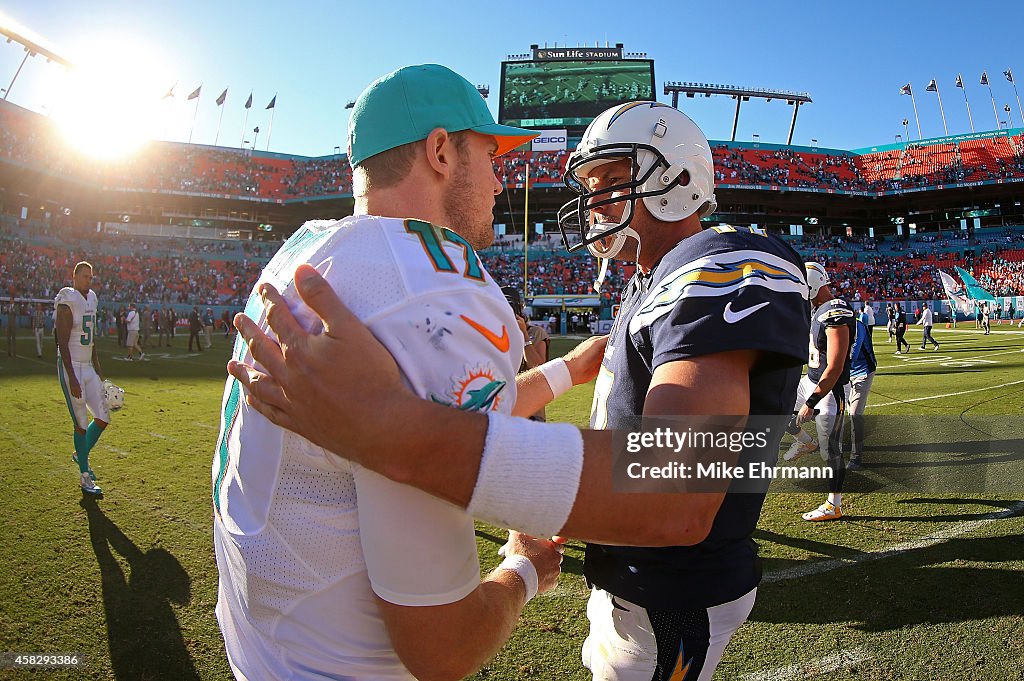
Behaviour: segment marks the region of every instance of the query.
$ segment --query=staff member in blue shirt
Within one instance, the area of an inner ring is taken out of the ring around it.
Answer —
[[[871,335],[865,319],[866,314],[862,313],[856,324],[856,336],[851,353],[850,374],[850,381],[846,386],[847,402],[852,425],[852,452],[847,468],[852,471],[861,468],[864,436],[864,412],[877,366]]]

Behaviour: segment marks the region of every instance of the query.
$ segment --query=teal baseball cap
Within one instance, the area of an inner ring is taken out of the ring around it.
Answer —
[[[369,157],[405,144],[425,139],[433,129],[442,128],[452,133],[467,130],[494,137],[498,145],[497,155],[501,155],[534,138],[540,134],[525,129],[497,124],[493,119],[483,97],[469,81],[446,67],[434,63],[403,67],[378,79],[364,90],[355,102],[348,126],[348,151],[350,165],[356,166]]]

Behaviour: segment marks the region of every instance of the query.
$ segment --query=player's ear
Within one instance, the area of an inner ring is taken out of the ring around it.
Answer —
[[[427,161],[431,168],[444,179],[452,177],[454,165],[457,161],[453,140],[444,128],[434,128],[424,142],[424,148],[426,152]]]

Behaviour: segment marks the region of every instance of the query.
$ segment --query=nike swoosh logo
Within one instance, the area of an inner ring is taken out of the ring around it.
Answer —
[[[723,317],[726,323],[733,324],[738,322],[764,307],[770,304],[768,300],[739,311],[733,311],[731,307],[731,300],[723,311]]]
[[[508,352],[510,345],[510,340],[507,328],[503,325],[501,328],[501,334],[500,336],[479,323],[464,315],[460,315],[460,318],[482,335],[489,342],[502,353]]]

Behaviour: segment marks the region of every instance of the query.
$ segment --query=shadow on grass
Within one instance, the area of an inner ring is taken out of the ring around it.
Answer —
[[[100,568],[111,665],[116,679],[154,679],[183,680],[200,678],[187,649],[171,604],[186,605],[191,597],[191,581],[189,575],[171,553],[162,548],[152,548],[144,553],[104,514],[94,499],[83,498],[81,504],[88,516],[90,540]],[[128,575],[122,568],[114,552],[128,563]]]
[[[869,561],[799,578],[761,585],[751,620],[772,623],[800,623],[825,625],[846,621],[859,630],[874,632],[908,629],[914,625],[977,621],[1005,617],[1019,617],[1024,599],[1024,580],[1021,570],[1003,564],[1010,561],[1020,562],[1024,553],[1024,537],[1013,535],[1003,537],[959,538],[882,559]]]

